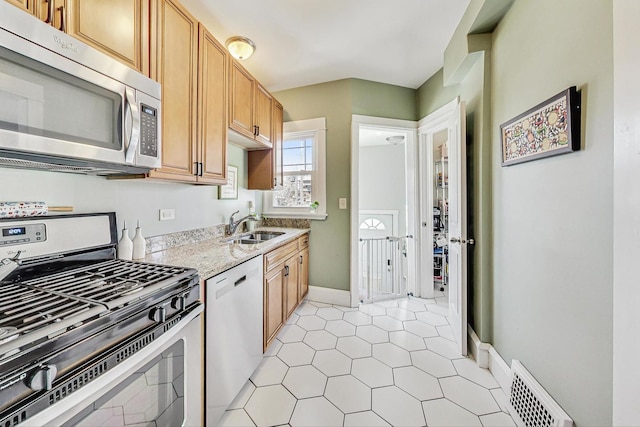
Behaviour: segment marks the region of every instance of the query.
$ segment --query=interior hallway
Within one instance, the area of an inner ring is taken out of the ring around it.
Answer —
[[[223,426],[419,426],[515,426],[506,406],[507,397],[489,371],[478,367],[474,360],[458,355],[447,317],[447,302],[443,293],[438,292],[435,299],[406,298],[362,305],[353,309],[308,301],[304,301],[291,317],[265,355],[262,363],[229,408],[221,422]]]

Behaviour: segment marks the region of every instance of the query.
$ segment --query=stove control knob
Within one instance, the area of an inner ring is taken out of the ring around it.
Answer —
[[[156,322],[161,323],[165,322],[166,318],[166,311],[163,305],[152,309],[150,313],[150,319]]]
[[[174,309],[181,311],[185,309],[185,305],[186,301],[184,296],[177,296],[172,299],[171,306]]]
[[[51,365],[45,364],[32,372],[28,378],[26,383],[29,388],[35,391],[44,390],[51,390],[53,382],[55,378],[57,373],[57,369],[55,365]]]

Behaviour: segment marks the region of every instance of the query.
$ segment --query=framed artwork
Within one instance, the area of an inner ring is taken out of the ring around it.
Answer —
[[[218,187],[218,199],[238,199],[238,166],[228,165],[227,168],[227,184]]]
[[[500,126],[502,147],[502,166],[508,166],[519,163],[576,151],[580,149],[580,94],[575,87],[570,87]]]

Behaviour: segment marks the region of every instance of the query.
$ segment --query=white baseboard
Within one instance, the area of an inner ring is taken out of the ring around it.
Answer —
[[[491,344],[481,342],[474,330],[468,325],[469,345],[469,349],[476,361],[479,367],[484,368],[488,368],[493,375],[500,386],[507,395],[509,395],[512,380],[511,375],[511,370],[509,366]]]
[[[309,290],[306,298],[311,301],[347,307],[351,307],[351,296],[349,291],[335,289],[315,286],[309,286]]]

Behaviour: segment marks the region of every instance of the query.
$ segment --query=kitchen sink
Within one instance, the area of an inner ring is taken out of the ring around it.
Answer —
[[[262,231],[257,231],[252,233],[240,235],[236,237],[229,239],[225,241],[226,243],[245,244],[257,244],[280,236],[286,233],[283,232]]]

